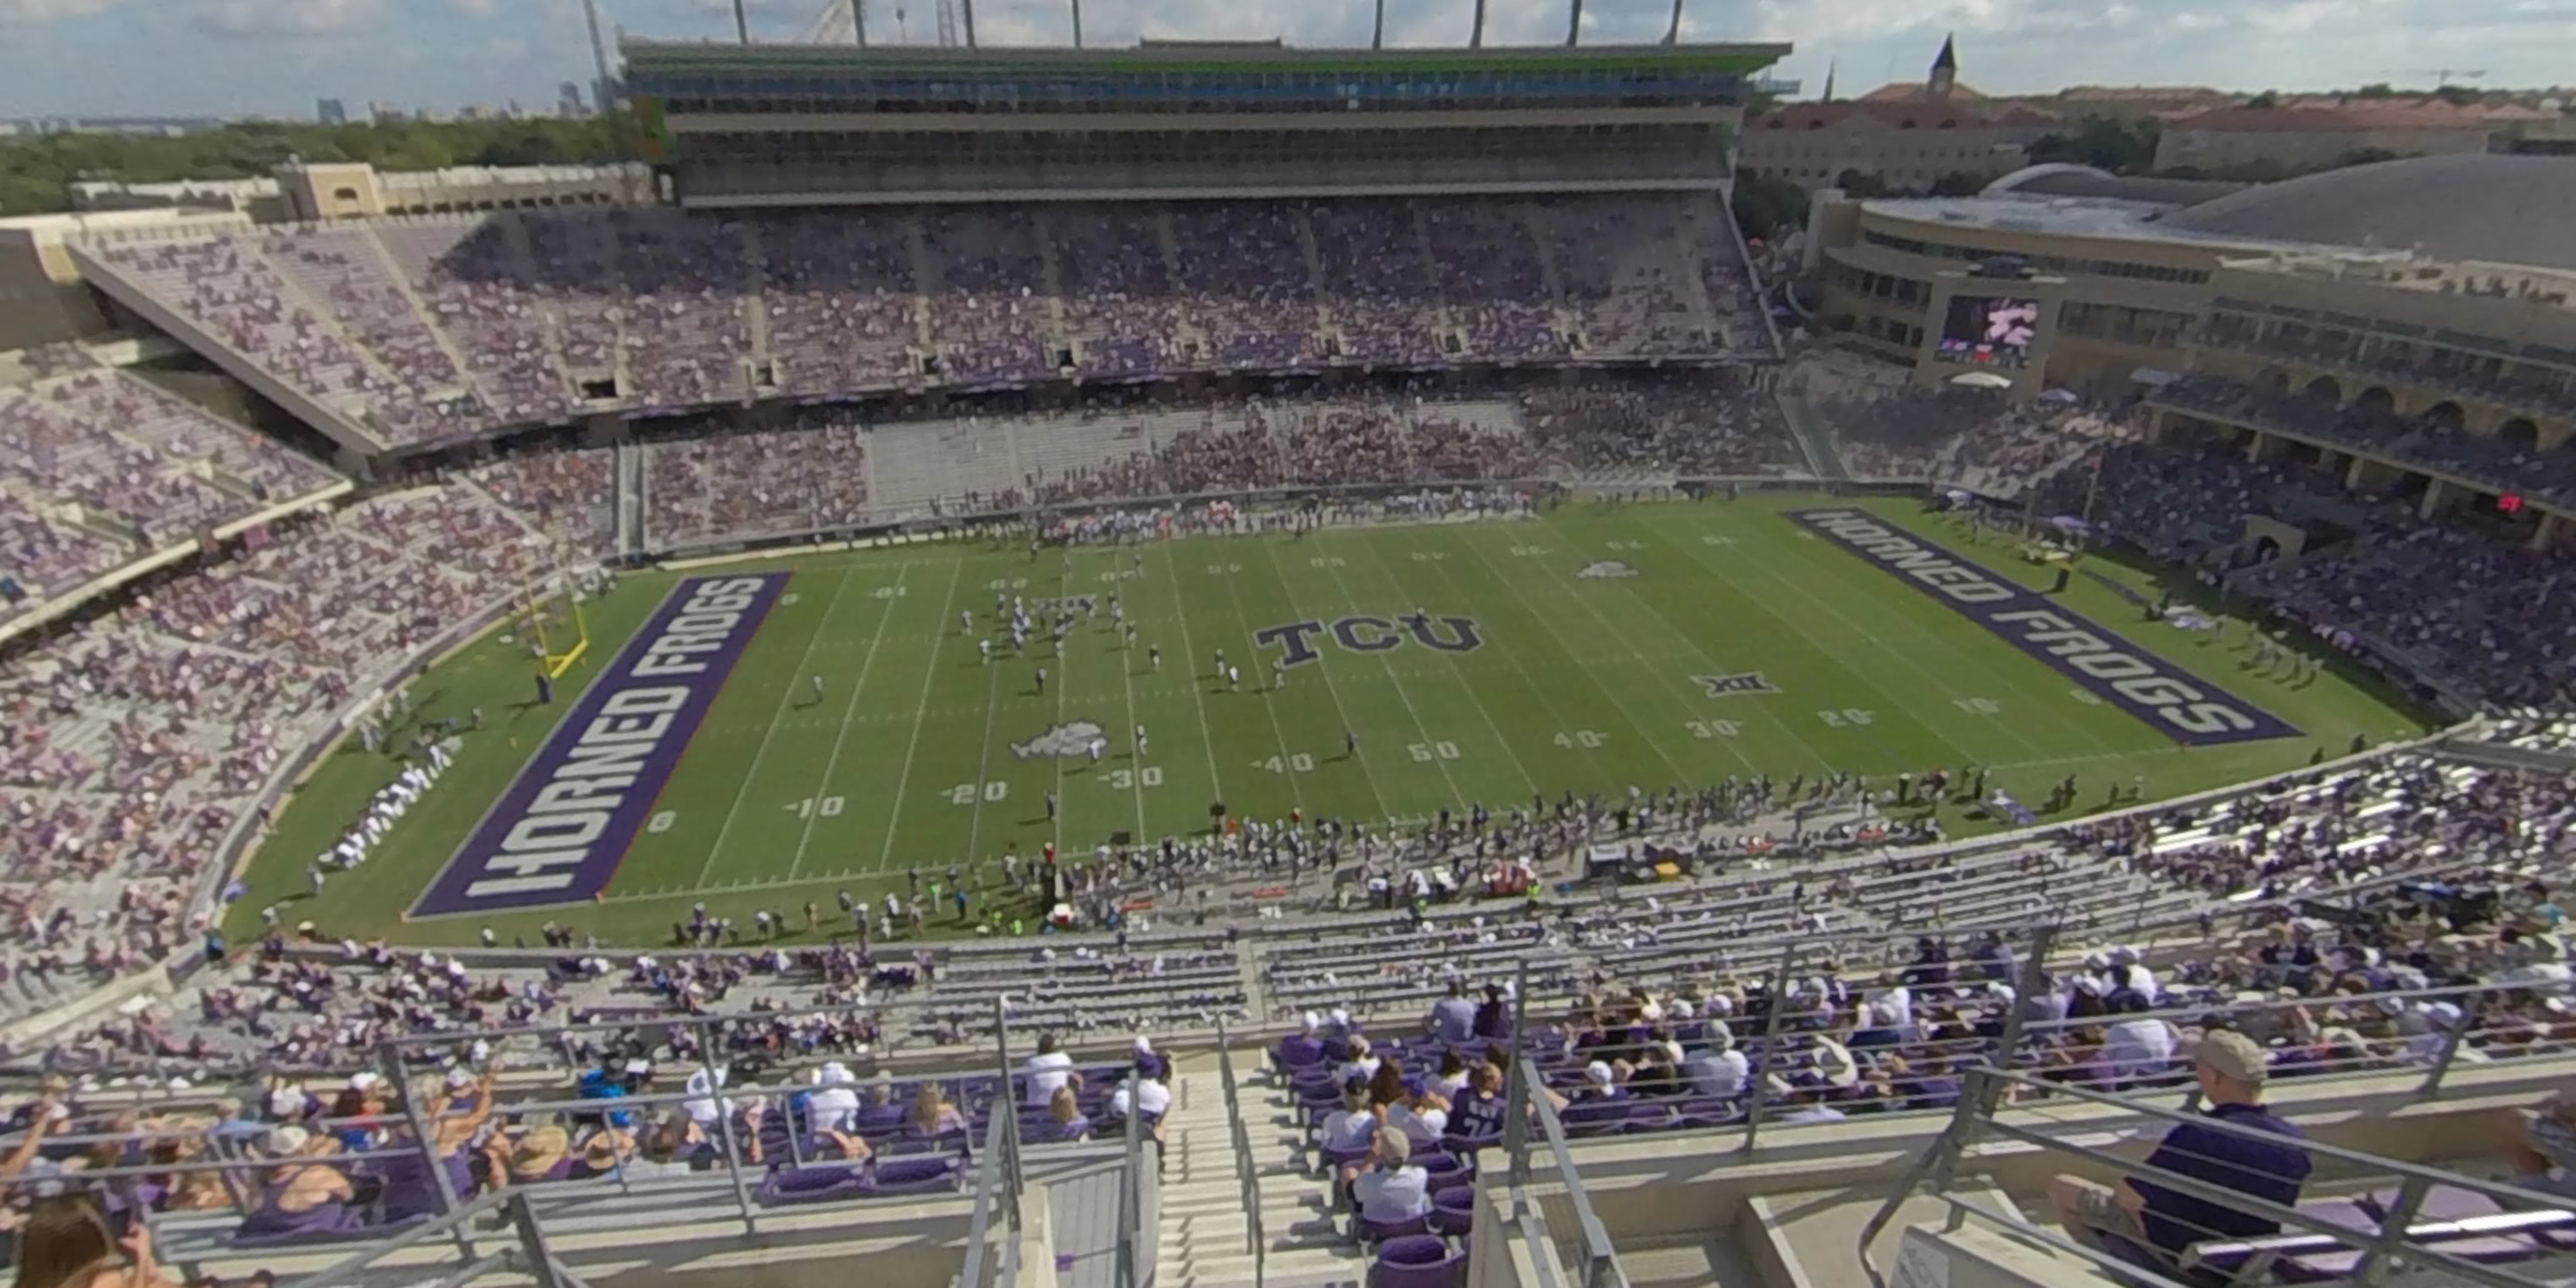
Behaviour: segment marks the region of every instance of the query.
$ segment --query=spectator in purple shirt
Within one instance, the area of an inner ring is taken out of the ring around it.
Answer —
[[[2264,1049],[2243,1034],[2219,1029],[2203,1036],[2195,1060],[2205,1117],[2262,1135],[2247,1135],[2194,1122],[2176,1125],[2147,1160],[2147,1167],[2235,1191],[2284,1208],[2296,1205],[2313,1162],[2303,1147],[2304,1133],[2260,1104],[2268,1071]],[[2259,1238],[2280,1232],[2275,1220],[2164,1186],[2142,1176],[2126,1179],[2116,1187],[2061,1173],[2051,1183],[2051,1199],[2065,1228],[2097,1246],[2114,1237],[2137,1249],[2171,1258],[2199,1240]]]

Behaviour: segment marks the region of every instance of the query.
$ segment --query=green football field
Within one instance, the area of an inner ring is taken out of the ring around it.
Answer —
[[[618,943],[659,943],[698,900],[749,925],[755,908],[783,910],[800,932],[809,900],[834,932],[836,892],[880,897],[911,868],[988,867],[1053,841],[1071,858],[1121,831],[1142,840],[1207,829],[1213,802],[1245,817],[1418,819],[1478,800],[1499,811],[1541,795],[1856,771],[1876,777],[1974,765],[2035,809],[2067,773],[2079,776],[2082,812],[2143,776],[2150,798],[2186,794],[2341,753],[2356,734],[2381,742],[2425,727],[2383,691],[2333,668],[2256,667],[2235,623],[2220,638],[2155,622],[2087,576],[2053,599],[2180,669],[2295,726],[2299,736],[2187,750],[1951,608],[1785,518],[1787,510],[1854,505],[2035,589],[2051,574],[1907,501],[1768,496],[1608,508],[1572,503],[1537,521],[1335,530],[1310,536],[1209,538],[1038,555],[961,542],[747,561],[729,568],[793,574],[733,669],[601,895],[558,907],[412,918],[407,913],[593,679],[687,572],[634,572],[587,611],[593,646],[548,707],[532,705],[526,648],[502,631],[459,652],[412,688],[424,720],[483,710],[451,770],[356,870],[311,897],[303,875],[399,766],[350,742],[323,758],[253,856],[232,932],[254,934],[265,905],[332,935],[467,943],[488,925],[507,939],[553,919]],[[1040,634],[1027,658],[978,656],[998,596],[1098,598],[1056,659]],[[1264,628],[1302,621],[1315,656],[1273,690]],[[1426,642],[1396,624],[1417,612],[1472,621],[1473,650],[1445,623]],[[2154,595],[2159,572],[2095,559],[2090,567]],[[1951,802],[1942,817],[1954,833],[1994,825]],[[1111,594],[1139,630],[1131,649],[1111,623]],[[1239,690],[1215,675],[1217,650],[1242,671]],[[1094,726],[1109,750],[1096,765],[1079,749]],[[961,933],[942,907],[933,932]]]

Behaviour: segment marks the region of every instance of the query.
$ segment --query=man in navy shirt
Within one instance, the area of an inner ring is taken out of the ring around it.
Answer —
[[[2200,1042],[2195,1065],[2206,1117],[2241,1132],[2191,1122],[2174,1126],[2147,1161],[2146,1166],[2245,1194],[2284,1208],[2296,1205],[2311,1167],[2301,1131],[2259,1104],[2268,1067],[2263,1049],[2241,1033],[2211,1030]],[[2145,1175],[2126,1179],[2116,1187],[2061,1173],[2051,1184],[2051,1199],[2066,1230],[2099,1246],[2106,1236],[2170,1257],[2201,1240],[2256,1238],[2280,1233],[2271,1219],[2161,1185]]]

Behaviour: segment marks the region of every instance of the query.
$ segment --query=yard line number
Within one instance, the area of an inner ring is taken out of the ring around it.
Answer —
[[[1734,738],[1740,736],[1742,728],[1738,721],[1721,719],[1717,720],[1693,720],[1685,722],[1685,727],[1695,738],[1706,739]]]
[[[1419,762],[1431,762],[1435,760],[1455,761],[1461,758],[1461,752],[1456,743],[1448,741],[1408,744],[1408,752],[1412,760]]]
[[[1598,750],[1606,744],[1606,737],[1600,732],[1588,729],[1557,733],[1552,740],[1554,745],[1561,748],[1580,748],[1588,750]]]
[[[844,811],[846,802],[843,796],[835,795],[819,798],[809,798],[782,806],[787,810],[796,814],[799,818],[806,819],[817,817],[831,818],[840,816]]]
[[[986,803],[999,803],[1007,798],[1008,785],[1006,781],[996,780],[978,785],[973,783],[961,784],[946,790],[944,794],[951,804],[961,806],[972,806],[980,799]]]
[[[1991,699],[1979,697],[1963,697],[1954,699],[1952,704],[1965,713],[1982,716],[1995,716],[2000,714],[2000,704]]]
[[[1299,752],[1285,757],[1275,756],[1253,762],[1253,767],[1275,774],[1291,772],[1296,773],[1313,773],[1317,764],[1312,754]]]
[[[1108,786],[1116,790],[1133,790],[1140,786],[1144,788],[1157,788],[1163,785],[1164,773],[1160,767],[1146,767],[1139,770],[1117,769],[1109,771],[1104,778]]]
[[[1815,714],[1827,727],[1836,728],[1868,726],[1874,722],[1874,711],[1867,709],[1847,708],[1836,710],[1820,710]]]

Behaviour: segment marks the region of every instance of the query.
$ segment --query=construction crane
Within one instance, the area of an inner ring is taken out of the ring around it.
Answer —
[[[2422,68],[2403,69],[2381,69],[2381,74],[2408,76],[2435,75],[2437,79],[2437,88],[2445,88],[2454,77],[2465,80],[2482,79],[2489,73],[2484,69]]]

